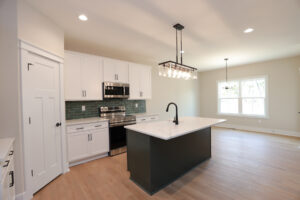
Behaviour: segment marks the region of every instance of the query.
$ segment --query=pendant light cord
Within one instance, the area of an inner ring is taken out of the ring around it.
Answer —
[[[228,69],[227,68],[228,68],[227,64],[228,58],[223,59],[225,60],[226,63],[226,84],[228,80]]]
[[[180,31],[181,37],[181,48],[180,52],[181,58],[181,65],[183,63],[183,59],[182,54],[183,54],[182,49],[182,30]]]
[[[178,64],[178,45],[177,32],[177,28],[176,30],[176,61]]]

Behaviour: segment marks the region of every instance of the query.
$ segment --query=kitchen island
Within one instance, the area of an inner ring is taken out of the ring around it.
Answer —
[[[159,121],[126,126],[127,132],[127,166],[130,173],[130,179],[151,195],[172,182],[202,162],[211,157],[211,126],[224,122],[226,120],[220,119],[205,118],[195,117],[181,117],[177,126],[171,121]]]

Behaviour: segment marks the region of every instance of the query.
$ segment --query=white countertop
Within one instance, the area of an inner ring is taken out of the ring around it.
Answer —
[[[70,120],[66,120],[66,124],[67,126],[70,125],[87,124],[88,123],[105,122],[109,120],[107,119],[106,119],[98,117],[93,117],[89,118],[83,118]]]
[[[5,160],[5,159],[7,155],[9,152],[10,148],[13,143],[15,139],[13,138],[2,138],[4,139],[0,139],[0,162],[6,161]]]
[[[125,126],[125,128],[131,130],[151,136],[166,140],[172,139],[183,135],[207,128],[212,126],[227,121],[224,119],[205,118],[197,117],[179,117],[179,125],[175,125],[172,121],[173,120],[163,121],[157,121],[132,125]]]

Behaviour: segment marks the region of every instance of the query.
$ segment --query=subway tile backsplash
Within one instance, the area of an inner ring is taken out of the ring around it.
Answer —
[[[146,101],[144,100],[136,100],[116,99],[109,99],[111,100],[95,101],[66,101],[66,120],[75,119],[92,117],[96,117],[99,116],[99,110],[98,108],[102,106],[125,106],[126,108],[126,112],[127,114],[136,113],[141,113],[146,112]],[[82,106],[84,105],[85,107],[85,111],[82,111]],[[137,103],[138,107],[136,109],[136,105]]]

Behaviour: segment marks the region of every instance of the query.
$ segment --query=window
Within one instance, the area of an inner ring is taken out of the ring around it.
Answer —
[[[245,116],[251,116],[266,117],[266,77],[261,77],[257,78],[237,80],[227,82],[218,82],[218,110],[219,114],[227,114]]]

